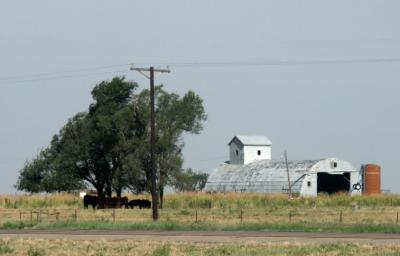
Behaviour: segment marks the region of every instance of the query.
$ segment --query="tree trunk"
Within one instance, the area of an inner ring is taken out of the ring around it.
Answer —
[[[96,191],[97,189],[98,201],[98,209],[103,209],[105,206],[105,195],[102,188],[101,189],[97,188]]]
[[[119,208],[121,204],[119,203],[121,203],[122,189],[121,187],[117,188],[116,189],[117,203],[117,207]]]
[[[119,198],[121,198],[122,194],[122,188],[120,187],[116,189],[116,196]]]
[[[105,193],[106,191],[106,196],[110,198],[112,197],[112,190],[111,185],[107,184],[106,190]]]
[[[163,186],[160,186],[159,188],[159,192],[160,196],[159,194],[160,199],[159,208],[162,209],[163,207],[163,193],[164,195],[163,191],[164,193]]]

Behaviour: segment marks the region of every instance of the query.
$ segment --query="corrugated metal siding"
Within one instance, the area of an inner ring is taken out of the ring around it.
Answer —
[[[288,188],[286,165],[285,161],[269,160],[262,160],[246,165],[237,165],[223,164],[218,167],[210,176],[205,187],[205,191],[214,192],[255,192],[276,193],[285,192]],[[317,161],[288,161],[291,183],[293,184],[297,180],[302,178]],[[302,182],[300,180],[292,187],[292,191],[296,193],[300,192]]]
[[[228,145],[230,145],[235,139],[239,140],[240,143],[244,145],[258,145],[271,146],[272,144],[271,140],[265,136],[250,136],[242,135],[238,135],[234,137]]]

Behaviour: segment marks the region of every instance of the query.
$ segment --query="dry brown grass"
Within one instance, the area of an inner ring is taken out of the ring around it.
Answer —
[[[102,240],[90,241],[54,240],[38,239],[5,239],[0,241],[0,251],[1,255],[32,256],[59,255],[79,256],[78,255],[98,256],[103,255],[115,256],[136,255],[152,255],[156,256],[179,255],[295,255],[398,255],[400,251],[400,245],[376,245],[345,243],[321,243],[309,244],[298,242],[264,242],[260,241],[242,242],[206,242],[142,241],[127,240],[125,241],[106,241]]]
[[[351,197],[346,194],[338,194],[331,196],[327,195],[323,195],[316,197],[296,197],[291,199],[285,194],[236,193],[215,193],[193,192],[188,193],[170,194],[165,195],[165,208],[177,209],[190,208],[210,209],[223,208],[266,208],[280,208],[289,206],[294,207],[320,207],[325,206],[330,207],[348,207],[356,205],[361,206],[377,207],[386,206],[400,206],[400,195],[392,194],[386,194],[371,196],[355,196]],[[53,209],[78,208],[82,208],[82,200],[77,194],[57,193],[58,194],[30,195],[0,195],[0,209],[20,209],[43,208]],[[127,194],[129,199],[135,199],[140,198],[151,199],[150,195],[137,195]]]
[[[288,199],[287,195],[279,194],[270,195],[260,194],[230,193],[209,194],[205,193],[185,193],[183,194],[170,194],[165,197],[164,209],[160,210],[160,220],[187,223],[197,222],[227,224],[250,223],[285,223],[294,222],[317,223],[337,223],[341,222],[345,224],[395,224],[398,220],[397,215],[400,210],[400,195],[383,195],[371,197],[350,197],[346,195],[326,196],[315,198],[300,198]],[[89,222],[146,222],[151,221],[151,211],[147,209],[127,209],[83,210],[82,201],[77,195],[65,194],[55,194],[53,195],[14,196],[0,196],[0,225],[9,222],[21,221],[27,223],[68,221]],[[138,198],[137,196],[129,195],[130,199]],[[149,196],[140,196],[140,198],[149,198]]]

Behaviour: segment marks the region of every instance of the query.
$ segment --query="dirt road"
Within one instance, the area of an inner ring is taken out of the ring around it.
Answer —
[[[101,239],[110,241],[125,240],[156,240],[173,241],[208,242],[262,241],[269,242],[286,242],[291,241],[295,242],[308,243],[337,242],[346,242],[376,244],[400,244],[400,234],[364,233],[322,233],[300,232],[223,232],[185,231],[118,231],[96,230],[0,230],[0,238],[17,238],[42,239],[48,239],[52,240],[57,239],[82,240],[96,240]]]

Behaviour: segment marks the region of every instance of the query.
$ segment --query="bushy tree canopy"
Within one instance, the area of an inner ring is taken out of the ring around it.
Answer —
[[[113,191],[120,195],[123,189],[129,189],[134,192],[138,193],[149,190],[150,166],[149,139],[149,90],[143,90],[137,93],[138,85],[121,77],[116,77],[109,81],[100,82],[92,91],[93,102],[89,107],[88,111],[79,113],[72,117],[52,140],[49,146],[41,151],[32,161],[27,162],[21,171],[16,187],[20,190],[35,192],[69,191],[81,188],[87,185],[94,187],[98,192],[99,197],[110,196]],[[183,141],[182,137],[185,132],[195,134],[199,133],[202,129],[206,116],[201,98],[191,90],[182,97],[175,93],[166,92],[161,85],[156,90],[156,151],[159,174],[159,189],[161,197],[165,185],[175,185],[179,177],[184,177],[182,167],[183,160],[182,153]]]

